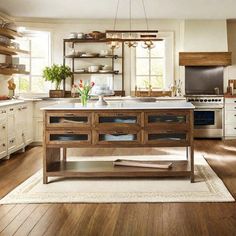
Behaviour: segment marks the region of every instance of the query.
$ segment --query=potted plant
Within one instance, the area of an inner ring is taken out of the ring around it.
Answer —
[[[53,64],[51,67],[45,67],[45,69],[43,71],[43,77],[44,77],[46,81],[50,81],[55,84],[55,90],[50,90],[49,92],[49,96],[52,97],[64,97],[64,91],[60,89],[61,83],[64,80],[68,77],[71,77],[72,74],[69,66]]]

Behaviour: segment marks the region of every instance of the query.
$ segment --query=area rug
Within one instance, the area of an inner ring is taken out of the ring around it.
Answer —
[[[195,183],[190,183],[189,178],[169,178],[135,179],[64,179],[48,178],[51,182],[45,186],[42,182],[42,169],[32,176],[16,188],[2,199],[0,200],[0,204],[35,203],[101,203],[144,202],[232,202],[234,199],[229,192],[221,180],[211,168],[202,155],[195,155]],[[162,156],[145,156],[133,156],[132,160],[170,160],[177,159],[177,156],[171,156],[167,159],[166,155]],[[79,158],[80,161],[89,160],[96,160],[107,161],[108,157],[85,157]],[[108,160],[120,158],[120,156],[112,156]],[[122,156],[122,159],[131,159],[131,156]],[[78,159],[73,156],[72,160]],[[183,158],[178,157],[179,161]]]

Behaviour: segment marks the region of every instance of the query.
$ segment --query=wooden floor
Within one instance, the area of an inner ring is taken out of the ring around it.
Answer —
[[[36,204],[0,205],[0,235],[65,235],[90,236],[103,235],[132,236],[169,235],[204,236],[208,235],[217,236],[225,236],[236,235],[236,203],[161,203],[153,204],[140,203],[136,204]],[[234,197],[236,197],[236,141],[199,140],[195,142],[195,151],[205,153],[209,163],[215,171],[224,182]],[[42,167],[42,147],[29,148],[25,153],[13,155],[10,160],[0,161],[0,197],[2,197]],[[102,155],[108,155],[112,152],[117,154],[118,150],[108,150],[102,149],[98,151]],[[83,154],[89,154],[90,150],[85,150]],[[140,151],[134,149],[133,154]],[[147,152],[146,148],[140,152]],[[130,150],[125,150],[121,152],[130,152]]]

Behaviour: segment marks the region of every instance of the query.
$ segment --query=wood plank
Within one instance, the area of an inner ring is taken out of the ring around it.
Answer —
[[[0,205],[0,219],[1,219],[6,215],[7,215],[10,210],[16,206],[12,204],[10,205]]]
[[[17,230],[14,234],[14,236],[19,236],[28,235],[30,232],[35,226],[47,211],[49,209],[50,205],[51,204],[38,204],[37,207],[29,216],[22,224]]]
[[[232,53],[230,52],[180,52],[179,55],[179,65],[182,66],[227,66],[232,65]]]
[[[73,234],[75,227],[78,222],[81,216],[82,218],[83,216],[83,214],[82,214],[86,208],[87,205],[85,204],[66,204],[67,209],[68,208],[71,208],[70,215],[69,213],[68,217],[64,217],[64,221],[57,230],[56,232],[54,229],[54,233],[59,236],[60,234],[61,236],[68,235],[75,235],[77,234]]]
[[[141,203],[137,204],[122,204],[120,210],[119,217],[117,221],[115,230],[113,235],[116,236],[124,235],[125,236],[137,236],[137,235],[141,236],[145,236],[148,230],[148,221],[150,218],[148,217],[149,205],[145,203]]]
[[[62,204],[51,204],[51,205],[48,209],[45,214],[43,214],[39,221],[37,223],[32,229],[28,235],[35,236],[39,236],[43,235],[46,231],[47,229],[53,221],[55,217],[56,216],[58,215],[60,211],[60,207],[62,207]]]
[[[163,205],[163,232],[165,232],[165,235],[171,235],[175,236],[182,235],[203,235],[205,236],[209,235],[208,229],[207,228],[206,223],[208,219],[203,216],[203,212],[201,208],[198,203],[166,203],[164,204]]]
[[[91,220],[88,225],[88,235],[97,235],[99,234],[105,236],[109,236],[114,234],[116,223],[117,220],[119,215],[120,209],[121,204],[98,204],[93,216],[92,215]]]
[[[17,216],[26,206],[25,204],[19,204],[21,205],[17,205],[10,210],[7,215],[5,215],[2,219],[1,217],[0,224],[0,233],[14,220]]]
[[[92,217],[94,214],[98,205],[99,204],[92,204],[85,206],[81,214],[81,218],[80,216],[76,224],[75,224],[71,235],[88,235],[88,228],[89,224],[91,221]],[[97,236],[99,234],[98,230],[97,232]]]
[[[47,229],[44,234],[45,236],[58,235],[55,233],[59,230],[71,213],[73,206],[72,208],[71,203],[68,208],[66,204],[61,204],[59,210],[58,214],[56,214],[51,223]]]
[[[25,221],[29,216],[35,209],[38,206],[35,204],[28,204],[8,225],[1,232],[2,235],[13,235],[17,230]]]

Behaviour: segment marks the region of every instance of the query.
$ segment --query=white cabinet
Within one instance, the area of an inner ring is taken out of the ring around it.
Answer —
[[[0,108],[0,159],[6,156],[7,154],[7,112],[6,108]]]
[[[236,139],[236,98],[225,98],[225,138],[228,139]]]
[[[27,102],[25,103],[17,104],[4,107],[0,107],[0,158],[8,156],[14,152],[20,150],[33,141],[33,102]]]
[[[15,117],[16,118],[15,123],[16,129],[17,147],[18,149],[24,147],[33,141],[33,133],[32,135],[33,129],[33,107],[32,103],[26,103],[22,105],[18,105],[16,108],[16,112]]]

